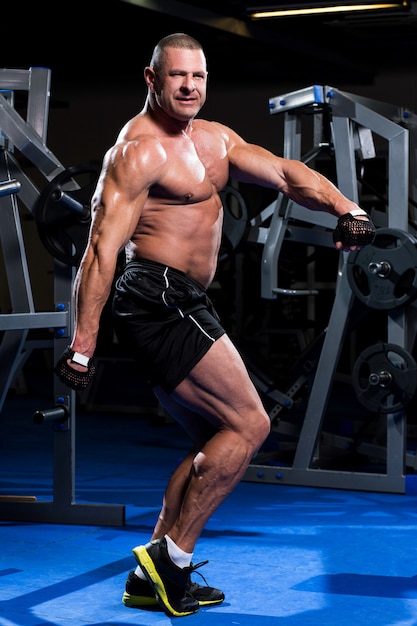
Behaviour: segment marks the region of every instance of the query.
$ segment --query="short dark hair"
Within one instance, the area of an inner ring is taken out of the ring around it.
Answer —
[[[163,55],[167,47],[195,50],[203,50],[202,45],[194,38],[184,33],[173,33],[161,39],[156,45],[153,51],[150,63],[150,66],[157,72],[161,70],[163,62]]]

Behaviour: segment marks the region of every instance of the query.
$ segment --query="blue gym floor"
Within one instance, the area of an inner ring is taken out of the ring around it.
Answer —
[[[144,415],[89,411],[77,415],[76,440],[76,502],[125,504],[126,524],[117,527],[67,524],[37,523],[29,520],[1,521],[0,600],[0,626],[157,626],[179,621],[195,626],[326,626],[411,626],[417,624],[417,496],[408,489],[405,495],[242,482],[210,520],[197,546],[193,561],[210,560],[200,571],[211,585],[223,588],[227,599],[223,604],[184,618],[168,618],[160,609],[140,610],[125,608],[121,600],[127,573],[136,566],[130,549],[148,541],[170,472],[186,450],[189,442],[174,422]],[[9,395],[0,415],[1,476],[0,495],[35,496],[39,501],[51,498],[52,478],[52,425],[34,425],[32,417],[36,410],[48,408],[49,398],[33,393]]]

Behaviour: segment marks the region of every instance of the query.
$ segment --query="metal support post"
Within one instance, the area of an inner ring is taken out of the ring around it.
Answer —
[[[347,279],[346,265],[347,253],[341,253],[334,302],[309,394],[305,416],[299,433],[292,468],[273,460],[268,464],[253,461],[244,479],[252,481],[376,491],[405,492],[406,422],[404,411],[386,415],[386,450],[379,449],[378,454],[386,460],[386,473],[337,471],[320,468],[320,447],[323,441],[335,441],[346,447],[347,438],[328,435],[321,431],[343,343],[345,339],[355,297]],[[355,133],[370,136],[373,132],[387,144],[388,196],[386,214],[376,216],[376,224],[409,232],[408,208],[409,162],[409,130],[405,127],[404,118],[411,119],[408,111],[406,117],[402,108],[354,96],[330,87],[315,86],[270,99],[270,114],[284,113],[284,157],[301,159],[301,115],[307,107],[321,115],[325,106],[331,120],[331,132],[338,188],[349,198],[360,203],[360,199],[356,172]],[[325,215],[313,214],[302,207],[278,197],[276,203],[269,206],[262,215],[271,219],[269,228],[261,228],[262,220],[252,220],[250,240],[264,244],[262,264],[262,298],[276,298],[283,291],[278,288],[278,263],[284,238],[290,241],[309,241],[313,245],[333,245],[324,237],[310,230],[304,231],[302,222],[323,226],[329,235],[336,223],[335,219]],[[414,304],[404,309],[387,312],[387,342],[412,350],[416,335],[416,312]],[[314,145],[309,154],[314,156],[325,139],[325,132],[320,136],[318,124],[314,124]],[[276,432],[294,432],[290,424],[280,423],[276,426]],[[414,159],[411,164],[412,180],[416,178]],[[379,446],[371,446],[374,454]],[[372,157],[371,148],[367,159]]]
[[[25,245],[21,227],[18,198],[25,208],[33,214],[40,194],[36,186],[22,170],[13,153],[15,147],[35,165],[48,181],[66,169],[45,145],[49,105],[50,70],[33,68],[29,70],[0,70],[0,87],[12,91],[7,95],[0,95],[0,136],[2,149],[0,155],[0,238],[11,302],[12,312],[0,315],[0,331],[4,331],[0,346],[0,363],[8,365],[0,370],[0,413],[11,384],[25,361],[28,349],[33,349],[34,343],[27,340],[30,329],[44,328],[53,330],[52,344],[55,363],[68,343],[73,331],[73,313],[71,305],[75,268],[55,260],[54,285],[55,311],[38,313],[35,309]],[[51,501],[37,501],[36,497],[2,496],[0,503],[0,517],[4,520],[22,520],[61,523],[112,525],[123,525],[125,520],[125,507],[121,505],[97,504],[80,504],[75,501],[75,450],[76,394],[54,377],[54,407],[34,415],[34,422],[40,424],[45,420],[54,420],[53,492]],[[13,107],[15,88],[28,91],[27,120],[23,120]]]

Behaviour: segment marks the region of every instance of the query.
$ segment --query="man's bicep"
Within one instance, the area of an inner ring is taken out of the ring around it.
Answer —
[[[148,191],[144,190],[140,193],[132,196],[123,189],[118,188],[116,189],[111,185],[104,187],[100,202],[96,206],[93,215],[91,235],[94,239],[103,241],[113,249],[118,250],[124,247],[132,236],[140,219],[141,213],[148,196]]]
[[[230,152],[229,158],[230,166],[230,176],[241,182],[253,183],[272,188],[281,189],[285,184],[285,177],[281,159],[264,148],[250,144],[247,144],[234,147]]]

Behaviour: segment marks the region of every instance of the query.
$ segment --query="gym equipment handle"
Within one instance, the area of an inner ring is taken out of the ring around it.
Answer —
[[[0,197],[1,197],[17,193],[20,191],[21,187],[21,183],[18,181],[14,179],[10,180],[0,182]]]
[[[61,203],[63,206],[84,218],[85,219],[90,219],[90,213],[89,208],[84,206],[84,205],[73,198],[68,194],[59,189],[53,192],[51,196],[53,201]]]
[[[35,424],[41,424],[47,421],[56,421],[63,422],[67,420],[69,415],[68,410],[65,406],[61,405],[55,407],[51,409],[41,410],[36,411],[33,416],[33,420]]]

